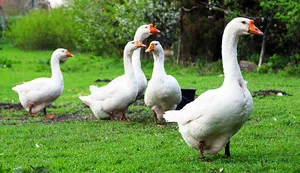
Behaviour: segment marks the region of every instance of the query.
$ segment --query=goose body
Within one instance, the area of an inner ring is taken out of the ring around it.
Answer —
[[[19,96],[19,100],[23,107],[30,113],[37,113],[44,109],[60,96],[62,94],[64,87],[63,77],[59,65],[60,61],[64,61],[68,57],[73,56],[65,49],[58,49],[53,52],[51,59],[51,64],[52,78],[38,78],[28,82],[16,86],[12,88]]]
[[[139,48],[135,50],[132,55],[132,65],[137,84],[138,89],[138,93],[137,97],[139,98],[143,97],[143,94],[146,88],[147,84],[147,80],[145,75],[141,67],[141,59],[140,61],[141,55],[141,48]],[[147,38],[152,35],[155,34],[159,33],[160,31],[153,26],[153,24],[148,24],[150,25],[141,25],[136,31],[134,38],[134,40],[138,41],[141,43]],[[96,87],[98,86],[91,85],[90,87],[90,91],[91,93],[96,92],[99,90],[102,90],[102,86],[101,88]],[[117,82],[119,79],[120,78],[116,78],[111,82]]]
[[[124,113],[128,106],[135,101],[137,94],[137,83],[135,78],[131,60],[131,58],[133,51],[140,47],[144,47],[146,46],[137,41],[129,41],[125,47],[124,52],[124,66],[125,74],[116,78],[108,84],[100,88],[96,88],[89,96],[81,96],[79,97],[85,104],[89,106],[95,116],[100,119],[113,118]],[[93,88],[90,87],[91,91]]]
[[[253,108],[253,102],[252,97],[243,79],[237,60],[237,47],[238,39],[241,35],[245,35],[249,33],[258,34],[263,34],[255,26],[253,21],[245,18],[234,18],[225,28],[222,41],[222,60],[225,78],[222,86],[217,89],[207,91],[202,94],[194,101],[185,106],[184,108],[178,111],[168,111],[164,116],[165,119],[170,122],[177,122],[179,126],[179,130],[183,138],[188,145],[193,148],[198,149],[199,153],[199,158],[203,159],[203,153],[212,154],[216,154],[225,147],[225,155],[230,157],[229,146],[229,142],[231,137],[236,134],[239,130],[249,118]]]
[[[154,65],[152,76],[148,84],[145,94],[144,100],[146,105],[153,110],[154,118],[157,124],[157,119],[162,120],[164,112],[170,110],[174,110],[181,100],[181,89],[176,79],[172,76],[167,74],[164,67],[164,53],[162,47],[158,41],[151,42],[149,48],[145,51],[153,51]]]

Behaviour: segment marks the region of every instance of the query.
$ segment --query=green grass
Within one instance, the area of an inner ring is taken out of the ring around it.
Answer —
[[[243,76],[248,82],[248,86],[251,92],[266,89],[276,89],[283,90],[294,95],[281,97],[277,96],[254,98],[254,110],[249,121],[245,125],[232,139],[231,146],[231,158],[222,158],[224,151],[215,156],[207,156],[207,162],[199,162],[197,151],[188,147],[181,137],[176,124],[169,124],[161,129],[155,126],[149,109],[144,106],[142,100],[130,107],[130,117],[137,120],[132,122],[121,122],[111,121],[70,119],[62,122],[54,121],[44,121],[42,115],[32,118],[23,110],[1,110],[0,121],[0,172],[10,172],[14,169],[19,172],[42,171],[47,172],[182,172],[300,172],[300,153],[299,148],[300,142],[299,138],[300,134],[300,102],[299,77],[283,77],[275,74],[271,75],[251,74],[247,73]],[[48,109],[48,113],[53,113],[60,117],[71,115],[85,116],[93,114],[80,101],[77,96],[88,94],[88,86],[92,84],[105,85],[105,83],[95,83],[95,79],[111,79],[123,73],[122,58],[104,58],[72,52],[76,56],[61,65],[65,82],[65,89],[63,93],[54,103],[54,107]],[[20,82],[31,80],[37,77],[50,76],[48,61],[52,52],[48,51],[32,52],[23,52],[5,44],[0,52],[0,59],[5,58],[11,60],[12,68],[0,67],[0,103],[18,103],[18,96],[10,89]],[[168,73],[176,77],[183,88],[197,88],[197,96],[208,89],[217,88],[222,84],[223,77],[219,75],[209,75],[203,76],[194,68],[182,69],[167,63],[166,68]],[[150,79],[152,70],[152,60],[145,60],[143,65],[146,76]]]

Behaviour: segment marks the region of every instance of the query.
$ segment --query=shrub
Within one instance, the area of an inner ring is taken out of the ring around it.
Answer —
[[[259,73],[267,73],[280,72],[280,74],[282,74],[286,76],[300,76],[300,56],[299,54],[295,54],[290,56],[283,56],[276,54],[274,54],[274,55],[268,58],[268,62],[263,64],[258,70]]]
[[[83,0],[73,0],[68,4],[71,4],[71,12],[77,25],[78,35],[78,40],[77,45],[79,49],[83,51],[96,53],[97,55],[102,54],[107,54],[111,55],[113,52],[117,53],[119,48],[117,43],[119,38],[118,33],[127,31],[122,31],[118,26],[118,24],[115,18],[116,9],[112,7],[113,3],[111,2],[106,2],[106,0],[93,0],[89,1]],[[125,42],[126,44],[126,38],[121,44]]]
[[[124,46],[127,42],[133,39],[136,30],[140,25],[145,24],[153,23],[157,28],[161,30],[161,34],[158,34],[159,40],[167,44],[173,41],[176,29],[176,24],[175,9],[170,3],[157,0],[150,1],[144,0],[132,0],[128,1],[114,0],[92,0],[88,1],[84,0],[68,0],[69,2],[72,15],[77,24],[78,33],[78,47],[80,50],[92,52],[104,56],[114,56],[122,54]]]
[[[223,72],[222,60],[219,60],[215,62],[209,63],[205,61],[204,62],[202,58],[199,58],[197,63],[196,63],[198,68],[200,72],[200,74],[222,74]]]
[[[15,46],[24,50],[37,49],[49,49],[53,50],[59,47],[62,47],[70,49],[74,49],[76,40],[76,31],[74,27],[77,24],[72,20],[70,15],[66,9],[54,9],[49,11],[41,10],[34,10],[32,11],[24,17],[19,18],[13,25],[12,23],[8,36],[9,38]]]
[[[295,54],[291,56],[287,59],[291,60],[289,62],[282,71],[283,71],[284,74],[290,76],[300,76],[300,64],[299,66],[300,60],[300,56],[299,54]]]
[[[1,67],[4,68],[11,68],[13,63],[12,60],[6,58],[0,57],[0,69]]]
[[[77,24],[77,28],[79,33],[78,38],[78,47],[81,51],[92,52],[98,55],[111,56],[119,56],[122,52],[123,47],[128,41],[133,39],[135,31],[139,25],[145,24],[141,7],[138,11],[138,4],[134,3],[133,6],[126,6],[127,3],[123,4],[117,0],[110,1],[104,0],[93,0],[89,1],[83,0],[69,0],[71,9],[72,15]],[[136,17],[137,13],[138,15],[143,17]]]
[[[277,54],[273,54],[275,55],[271,56],[269,62],[267,63],[269,68],[270,68],[274,71],[277,71],[284,68],[288,63],[289,62],[289,58],[287,58]]]
[[[265,63],[257,70],[261,73],[273,72],[277,72],[282,69],[287,65],[289,61],[288,58],[286,58],[278,54],[275,54],[265,59],[266,63]]]

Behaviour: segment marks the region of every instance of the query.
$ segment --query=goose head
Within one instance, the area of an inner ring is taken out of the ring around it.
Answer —
[[[73,57],[73,56],[67,49],[59,48],[57,49],[53,52],[52,56],[56,57],[58,60],[62,62],[67,60],[69,57]]]
[[[254,21],[246,18],[240,17],[234,19],[230,22],[229,22],[227,26],[239,36],[242,35],[252,34],[263,35],[263,32],[258,29],[254,24]]]
[[[151,35],[152,35],[156,34],[160,32],[157,28],[155,28],[153,24],[148,24],[150,25],[143,25],[138,28],[136,32],[135,39],[136,40],[142,41],[147,38]]]
[[[149,46],[146,50],[146,52],[153,52],[153,54],[158,55],[162,53],[163,55],[163,49],[161,45],[158,41],[152,41]]]
[[[141,47],[145,47],[147,46],[138,41],[129,41],[126,45],[124,51],[126,52],[133,53],[133,51]]]

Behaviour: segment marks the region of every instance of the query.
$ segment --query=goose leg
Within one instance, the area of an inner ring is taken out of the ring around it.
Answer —
[[[32,110],[33,104],[30,104],[29,107],[29,114],[32,115]]]
[[[157,123],[157,115],[155,111],[153,110],[152,111],[153,115],[156,125]]]
[[[225,157],[230,157],[230,141],[228,141],[225,147]]]
[[[124,121],[128,121],[127,117],[125,115],[127,111],[128,113],[128,108],[127,108],[121,112],[120,120]]]
[[[37,117],[38,116],[38,112],[34,113],[32,113],[33,104],[29,104],[29,114],[33,117]]]
[[[51,120],[55,118],[55,115],[53,114],[47,114],[46,107],[43,109],[43,111],[45,118]]]
[[[127,116],[126,118],[125,113],[123,113],[122,115],[121,113],[120,120],[124,121],[128,121]]]
[[[47,115],[46,106],[43,110],[44,116],[46,116]]]
[[[203,155],[204,141],[199,141],[198,148],[199,156],[199,160],[202,161],[203,161],[204,157]]]

